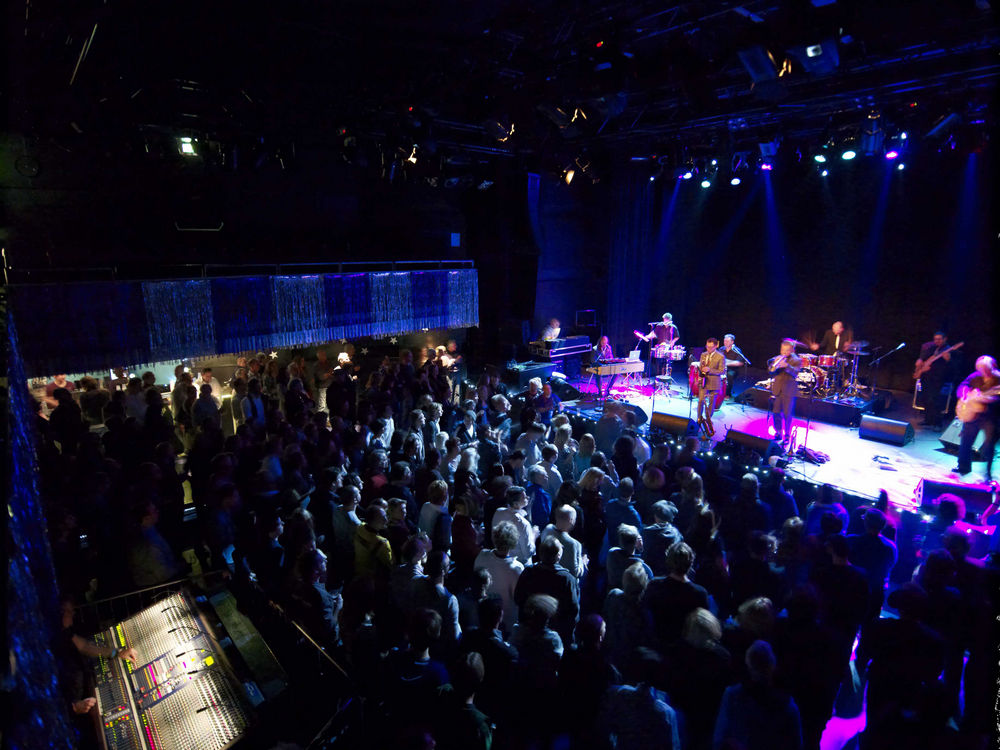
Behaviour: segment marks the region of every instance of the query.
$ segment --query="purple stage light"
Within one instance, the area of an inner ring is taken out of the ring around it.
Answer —
[[[896,150],[891,150],[885,153],[885,158],[888,160],[894,160],[900,155]]]
[[[766,163],[762,163],[761,168],[764,171],[769,171],[773,170],[773,165],[769,163],[765,162]]]

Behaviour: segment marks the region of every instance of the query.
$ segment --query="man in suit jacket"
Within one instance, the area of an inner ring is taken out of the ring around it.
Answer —
[[[782,342],[779,355],[769,360],[768,368],[772,378],[771,392],[775,396],[772,411],[774,415],[774,439],[784,445],[790,437],[793,411],[797,390],[796,378],[801,366],[801,360],[794,352],[794,343],[787,339]]]
[[[711,418],[716,406],[716,397],[721,388],[721,379],[725,376],[726,368],[725,356],[718,350],[719,340],[713,337],[706,340],[706,351],[701,355],[699,363],[699,370],[701,377],[701,386],[699,390],[698,411],[698,422],[703,425],[708,435],[714,434],[714,429]],[[710,401],[706,409],[706,400]]]

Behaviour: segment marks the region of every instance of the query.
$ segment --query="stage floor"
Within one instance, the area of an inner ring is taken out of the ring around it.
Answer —
[[[812,421],[808,425],[804,419],[795,418],[794,423],[798,430],[798,443],[831,456],[830,460],[821,466],[795,459],[786,469],[789,474],[815,483],[828,483],[861,496],[876,497],[880,489],[887,489],[893,504],[911,508],[915,491],[922,478],[967,485],[985,485],[985,463],[973,463],[973,472],[963,477],[952,471],[956,464],[956,456],[945,451],[939,439],[940,433],[920,426],[924,413],[910,406],[912,394],[894,393],[894,404],[880,416],[912,423],[916,439],[903,447],[859,438],[857,427],[847,427]],[[732,429],[762,437],[769,437],[771,425],[767,411],[726,401],[713,418],[716,443],[724,439],[727,430]],[[679,394],[669,398],[656,394],[655,411],[678,416],[696,418],[697,400],[688,400],[688,387],[685,383],[674,385]],[[654,405],[652,386],[623,387],[616,384],[611,397],[633,404],[645,413],[648,421]],[[571,383],[586,396],[578,402],[564,402],[567,407],[595,405],[596,386],[584,379]]]

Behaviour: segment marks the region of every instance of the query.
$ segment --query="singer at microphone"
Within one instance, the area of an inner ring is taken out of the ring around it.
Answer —
[[[731,333],[726,333],[723,338],[723,346],[721,351],[725,358],[726,364],[726,375],[727,387],[726,392],[728,400],[734,400],[734,384],[736,379],[740,373],[745,371],[745,368],[751,364],[749,360],[735,344],[735,335]]]

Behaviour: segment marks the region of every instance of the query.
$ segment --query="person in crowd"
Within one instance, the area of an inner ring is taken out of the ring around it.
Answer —
[[[685,542],[677,542],[666,551],[666,566],[668,574],[650,581],[643,595],[642,603],[651,620],[655,637],[663,647],[680,639],[685,619],[690,612],[697,608],[710,609],[709,596],[704,588],[690,581],[688,575],[694,562],[694,552]]]
[[[648,611],[642,604],[643,596],[650,580],[646,568],[636,562],[624,571],[622,578],[622,588],[613,588],[608,593],[603,606],[603,616],[608,628],[607,639],[610,660],[620,669],[624,668],[628,660],[637,648],[651,646],[653,642],[652,622]]]
[[[584,574],[586,563],[586,559],[582,551],[582,544],[570,534],[576,525],[577,514],[576,509],[570,505],[560,505],[554,512],[554,523],[547,525],[543,530],[541,536],[542,541],[548,538],[555,538],[561,543],[563,551],[559,563],[579,580]]]
[[[464,629],[460,645],[460,653],[477,653],[481,655],[485,668],[485,676],[479,691],[480,705],[491,717],[502,719],[517,715],[517,707],[508,700],[510,687],[514,680],[518,657],[517,650],[505,639],[501,630],[504,618],[503,600],[496,594],[489,594],[478,604],[477,611],[479,626],[469,629]]]
[[[565,717],[574,717],[568,723],[569,734],[573,739],[574,747],[594,747],[594,733],[603,697],[610,687],[621,684],[621,673],[611,662],[603,646],[607,631],[606,623],[599,614],[591,614],[581,619],[576,629],[575,644],[565,649],[559,666],[558,691],[561,702],[560,713]]]
[[[680,532],[672,523],[677,514],[677,508],[667,500],[660,500],[653,504],[652,511],[653,523],[642,528],[642,542],[644,554],[644,560],[649,566],[654,576],[666,576],[668,572],[666,565],[666,552],[674,544],[684,540]]]
[[[195,427],[201,427],[206,421],[210,421],[216,424],[220,424],[220,413],[217,400],[213,393],[212,385],[209,383],[203,383],[199,389],[199,395],[192,408],[192,416]],[[142,409],[143,415],[145,417],[145,408]]]
[[[110,402],[111,398],[110,394],[100,386],[96,379],[86,375],[80,380],[81,392],[79,399],[79,404],[84,419],[88,425],[100,425],[104,423],[103,414],[104,407]]]
[[[476,706],[476,694],[483,684],[486,672],[483,656],[476,652],[470,652],[458,660],[451,671],[451,682],[438,689],[438,704],[440,708],[434,732],[438,747],[442,750],[490,750],[493,736],[491,720]]]
[[[624,673],[625,684],[611,687],[606,694],[602,704],[596,731],[599,740],[621,750],[643,750],[654,747],[675,750],[681,749],[679,721],[674,709],[668,702],[667,696],[657,687],[661,680],[663,665],[662,659],[655,651],[641,647],[633,653]]]
[[[46,384],[43,400],[50,407],[54,409],[58,404],[54,395],[54,391],[59,388],[63,388],[71,393],[75,390],[75,384],[67,378],[67,374],[57,374],[53,376],[53,380]]]
[[[413,580],[409,597],[411,607],[415,609],[429,609],[438,613],[443,621],[438,644],[441,648],[441,655],[448,654],[456,648],[462,632],[459,620],[459,609],[457,597],[446,589],[444,584],[445,576],[448,570],[450,561],[446,553],[433,549],[428,555],[423,566],[424,575]]]
[[[847,539],[850,557],[865,573],[868,582],[870,597],[866,619],[874,619],[878,617],[884,602],[890,572],[897,562],[898,554],[896,544],[881,534],[886,527],[886,517],[882,512],[874,508],[868,508],[863,517],[864,529],[863,533],[849,535]]]
[[[642,539],[638,527],[625,523],[618,525],[617,534],[618,545],[609,551],[606,560],[607,582],[608,588],[622,588],[623,575],[626,569],[635,563],[643,566],[648,578],[653,578],[653,572],[643,560],[642,555]]]
[[[544,529],[548,523],[552,513],[552,495],[548,492],[549,476],[542,462],[528,468],[528,485],[527,492],[529,521],[535,529]]]
[[[354,569],[356,577],[371,577],[378,583],[387,583],[392,570],[392,556],[390,543],[379,533],[386,528],[388,521],[385,509],[373,503],[365,510],[365,522],[358,526],[354,534]]]
[[[296,573],[291,594],[291,598],[295,606],[294,611],[301,619],[307,632],[320,643],[334,648],[339,640],[339,614],[342,608],[342,600],[339,592],[334,593],[327,590],[327,557],[321,550],[311,549],[301,555],[296,564]]]
[[[538,547],[538,563],[526,567],[519,577],[514,592],[514,601],[523,613],[527,599],[537,594],[545,594],[552,597],[557,603],[557,609],[552,618],[552,627],[559,635],[564,644],[572,644],[573,632],[579,617],[579,589],[577,579],[559,563],[563,551],[561,543],[555,537],[549,537],[541,542]]]
[[[519,543],[519,532],[517,527],[509,521],[502,521],[494,525],[492,532],[493,550],[483,549],[477,557],[474,565],[475,569],[485,569],[490,573],[491,581],[489,593],[498,595],[502,601],[504,617],[503,621],[504,631],[509,637],[518,619],[518,609],[515,597],[515,591],[518,579],[524,570],[524,564],[513,555]]]
[[[526,508],[528,501],[524,488],[517,486],[512,486],[507,490],[505,498],[505,506],[498,508],[493,516],[492,523],[494,529],[502,523],[510,523],[515,529],[517,533],[517,540],[513,550],[518,561],[525,565],[530,562],[535,552],[536,536],[535,530],[527,516]]]
[[[449,493],[447,484],[441,480],[437,480],[428,487],[427,494],[427,501],[420,510],[418,528],[422,533],[427,534],[432,541],[433,548],[441,551],[445,551],[450,548],[452,539],[452,519],[448,512]]]
[[[713,735],[713,748],[720,749],[733,743],[748,750],[772,748],[785,748],[795,750],[802,748],[802,737],[800,713],[793,699],[773,686],[773,679],[777,664],[773,649],[766,641],[758,640],[747,650],[745,661],[749,676],[748,681],[727,688],[723,696]]]

